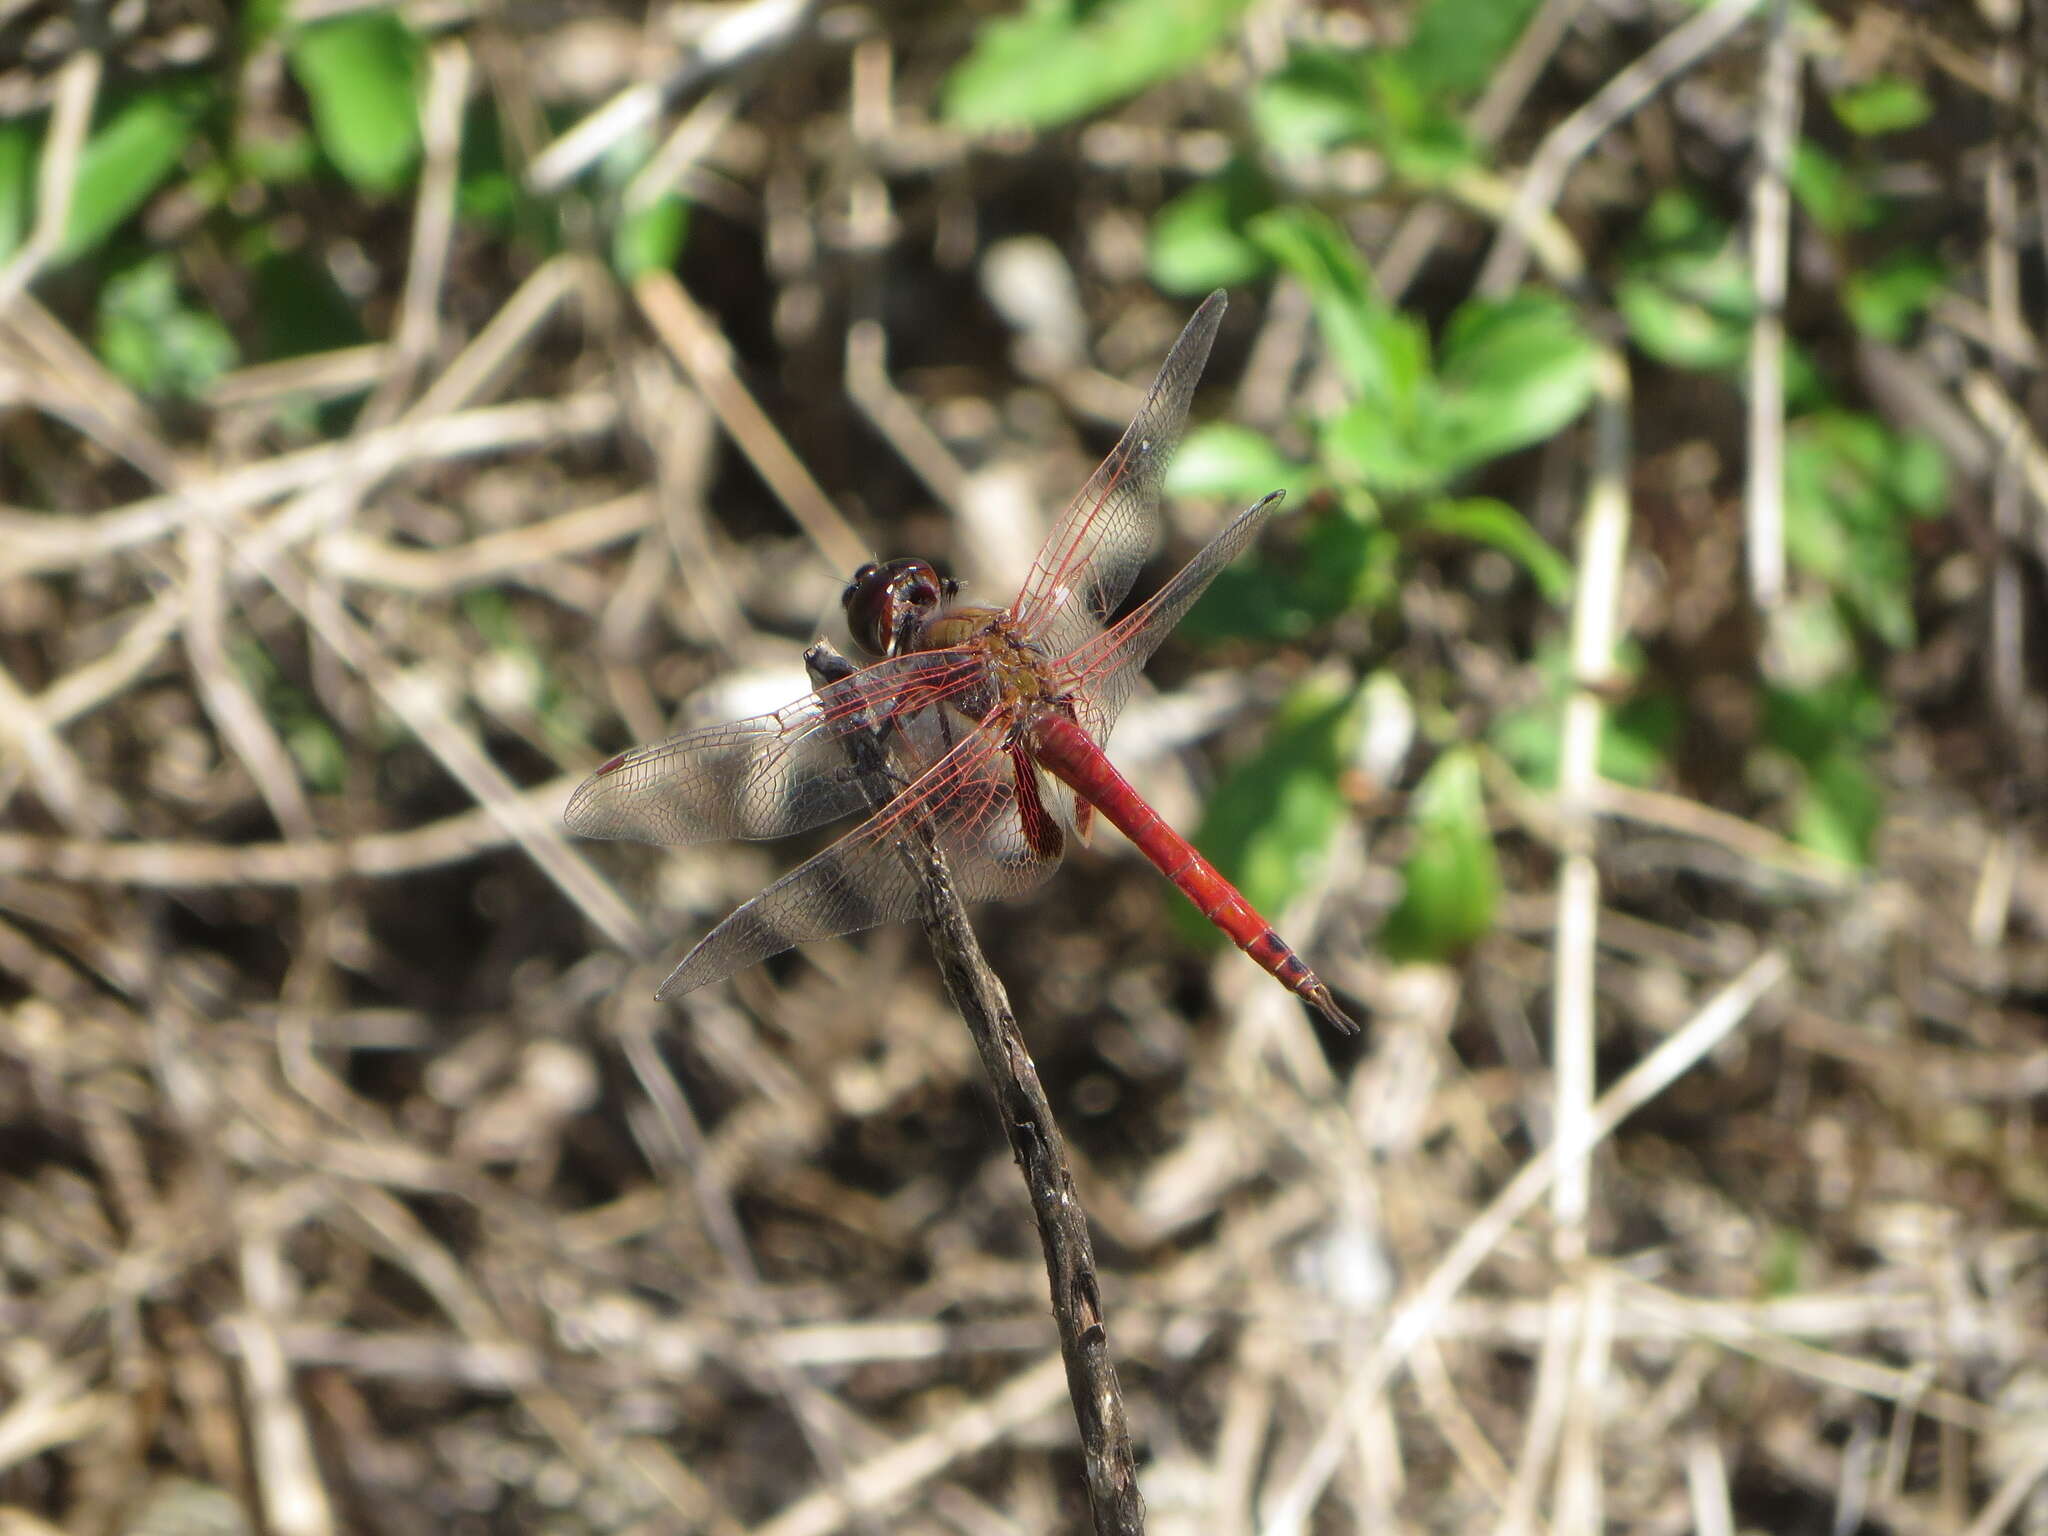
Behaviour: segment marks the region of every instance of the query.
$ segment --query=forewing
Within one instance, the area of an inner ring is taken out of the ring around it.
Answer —
[[[1243,552],[1285,495],[1275,491],[1239,514],[1151,598],[1115,625],[1053,663],[1062,686],[1075,700],[1080,722],[1098,742],[1105,742],[1147,661],[1217,575]]]
[[[847,746],[849,738],[891,721],[905,727],[890,739],[915,740],[909,724],[981,676],[979,657],[960,649],[913,653],[878,663],[769,714],[701,728],[624,754],[608,763],[575,790],[564,814],[569,829],[583,836],[677,844],[727,838],[764,839],[785,836],[865,809],[871,804]],[[905,777],[915,777],[928,760],[910,763]]]
[[[801,943],[837,936],[914,916],[918,905],[920,837],[927,828],[946,857],[959,895],[971,901],[1018,895],[1041,883],[1059,859],[1030,846],[1018,817],[1013,765],[1005,743],[1006,725],[994,720],[981,725],[891,803],[845,837],[776,882],[725,919],[694,947],[658,992],[664,998],[702,987]]]
[[[1014,611],[1020,632],[1057,657],[1097,633],[1117,611],[1158,540],[1160,491],[1167,464],[1184,431],[1190,401],[1207,359],[1227,303],[1219,290],[1197,309],[1166,358],[1139,413],[1114,448],[1059,519],[1033,565]]]

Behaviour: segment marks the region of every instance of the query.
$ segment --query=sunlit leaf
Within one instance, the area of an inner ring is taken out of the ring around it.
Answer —
[[[70,260],[90,252],[139,209],[180,164],[209,100],[203,89],[189,83],[140,91],[115,108],[92,133],[79,160],[65,233],[58,250],[59,260]]]
[[[686,237],[689,207],[681,197],[667,193],[640,210],[623,217],[613,236],[613,265],[621,279],[629,283],[646,272],[672,270],[680,258]]]
[[[100,294],[97,322],[98,354],[111,370],[147,395],[193,395],[237,362],[237,350],[231,334],[210,309],[187,303],[178,291],[177,265],[170,255],[157,255],[111,277]]]
[[[1296,688],[1282,703],[1257,752],[1233,766],[1210,799],[1194,841],[1260,911],[1280,912],[1319,871],[1347,807],[1340,780],[1355,754],[1360,696],[1350,681],[1321,675]],[[1183,917],[1184,931],[1205,941],[1217,938],[1215,929],[1190,910]]]
[[[1249,221],[1272,206],[1271,188],[1254,167],[1239,161],[1169,201],[1154,218],[1149,241],[1149,268],[1153,281],[1165,291],[1180,294],[1206,293],[1216,287],[1240,284],[1268,270],[1271,257],[1245,231]]]
[[[1836,93],[1829,100],[1835,115],[1851,132],[1867,137],[1917,127],[1932,114],[1932,104],[1923,89],[1915,83],[1898,76],[1882,76]]]
[[[1173,458],[1166,475],[1165,492],[1169,497],[1206,496],[1252,499],[1279,488],[1297,496],[1310,482],[1312,471],[1285,456],[1266,433],[1226,422],[1207,423],[1191,432]]]
[[[1874,227],[1884,217],[1884,206],[1859,173],[1808,140],[1801,140],[1794,150],[1788,172],[1789,187],[1802,209],[1822,230],[1839,236]]]
[[[328,157],[349,181],[370,192],[392,192],[407,183],[420,151],[418,92],[421,45],[395,12],[382,10],[355,14],[308,26],[292,40],[286,52],[292,71],[308,95],[317,136]]]
[[[1501,884],[1476,757],[1468,748],[1448,751],[1431,769],[1415,793],[1412,815],[1416,844],[1402,871],[1405,892],[1382,929],[1381,945],[1396,961],[1439,961],[1457,958],[1491,928]]]
[[[1295,205],[1262,215],[1251,222],[1248,233],[1309,291],[1323,340],[1347,379],[1366,400],[1390,405],[1412,400],[1427,371],[1428,341],[1420,325],[1386,306],[1374,290],[1371,277],[1354,243],[1326,214]]]
[[[1436,501],[1424,508],[1419,517],[1419,525],[1432,531],[1489,545],[1512,558],[1530,574],[1547,600],[1561,603],[1569,594],[1572,582],[1571,564],[1540,535],[1515,508],[1494,498],[1471,497]]]
[[[1559,782],[1564,704],[1573,687],[1568,646],[1560,637],[1540,645],[1534,662],[1546,686],[1542,697],[1526,707],[1499,716],[1489,734],[1490,741],[1525,782],[1538,789],[1551,789]],[[1601,777],[1618,783],[1647,787],[1661,776],[1680,722],[1678,703],[1666,693],[1637,690],[1609,709],[1603,719],[1597,761]],[[1616,661],[1616,680],[1630,682],[1639,676],[1643,664],[1639,650],[1625,645]]]
[[[1908,523],[1940,510],[1946,495],[1945,462],[1928,440],[1895,433],[1875,417],[1846,411],[1823,411],[1798,419],[1788,431],[1785,460],[1785,538],[1788,557],[1798,568],[1820,578],[1886,643],[1900,648],[1913,641],[1912,568]]]
[[[1421,185],[1438,185],[1472,163],[1475,151],[1460,116],[1442,96],[1429,90],[1413,77],[1402,54],[1380,54],[1370,58],[1368,70],[1377,112],[1373,141],[1386,153],[1398,176]]]
[[[1563,299],[1530,290],[1503,300],[1474,300],[1460,307],[1451,319],[1441,346],[1439,364],[1440,424],[1432,435],[1447,448],[1447,469],[1468,467],[1553,435],[1582,412],[1592,396],[1599,352]]]
[[[18,122],[0,123],[0,260],[4,260],[25,240],[32,221],[37,142],[26,124]]]
[[[1283,155],[1309,155],[1370,136],[1378,128],[1378,114],[1370,95],[1361,54],[1324,49],[1300,49],[1261,82],[1251,101],[1253,122],[1261,140],[1273,152]]]
[[[1477,92],[1491,80],[1496,67],[1519,37],[1541,0],[1427,0],[1417,14],[1408,42],[1400,51],[1404,69],[1424,92],[1456,99]]]
[[[1876,339],[1894,344],[1905,340],[1917,320],[1948,281],[1947,271],[1933,255],[1921,250],[1905,250],[1848,273],[1843,283],[1843,302],[1857,328]]]
[[[1032,0],[1021,14],[988,22],[945,84],[941,116],[953,125],[971,130],[1005,127],[1048,127],[1066,123],[1190,68],[1233,31],[1249,0]]]
[[[1806,785],[1795,803],[1792,827],[1793,840],[1810,850],[1852,866],[1868,865],[1885,804],[1882,789],[1860,757],[1838,752],[1827,757],[1809,769]]]

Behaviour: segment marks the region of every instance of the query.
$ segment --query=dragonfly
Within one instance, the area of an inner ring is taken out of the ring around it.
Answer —
[[[656,994],[666,999],[708,985],[789,948],[916,915],[920,874],[906,847],[935,848],[966,900],[1017,898],[1046,880],[1072,841],[1087,841],[1097,815],[1116,827],[1242,951],[1343,1033],[1357,1030],[1325,984],[1210,862],[1143,800],[1102,750],[1148,659],[1213,579],[1246,548],[1282,497],[1277,491],[1244,510],[1157,592],[1126,614],[1118,615],[1159,535],[1162,482],[1226,307],[1220,290],[1199,306],[1170,351],[1134,421],[1055,523],[1015,599],[1005,608],[961,603],[959,585],[921,558],[869,562],[856,571],[841,596],[851,637],[873,660],[858,666],[822,645],[807,653],[817,687],[774,712],[697,729],[612,757],[575,791],[565,811],[568,828],[584,836],[671,845],[726,839],[776,839],[865,812],[862,824],[740,906],[691,949]]]

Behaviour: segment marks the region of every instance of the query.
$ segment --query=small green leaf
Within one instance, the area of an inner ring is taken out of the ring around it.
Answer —
[[[629,283],[647,272],[672,270],[680,258],[687,232],[688,206],[680,196],[665,194],[640,210],[624,216],[614,234],[613,265],[622,280]]]
[[[1228,423],[1218,422],[1200,426],[1188,435],[1167,469],[1164,490],[1169,497],[1207,496],[1251,499],[1280,488],[1297,497],[1310,483],[1311,469],[1288,459],[1265,433]]]
[[[1502,714],[1488,734],[1492,743],[1525,782],[1538,789],[1554,789],[1559,774],[1564,703],[1572,688],[1569,648],[1560,638],[1540,643],[1534,663],[1544,682],[1544,695],[1529,706]],[[1649,786],[1660,777],[1681,719],[1676,701],[1667,694],[1638,690],[1607,712],[1600,734],[1598,768],[1602,777],[1624,785]],[[1624,647],[1614,673],[1619,680],[1633,682],[1642,671],[1642,657],[1635,647]]]
[[[1297,556],[1254,554],[1221,573],[1180,626],[1179,633],[1198,640],[1247,639],[1275,642],[1293,641],[1346,612],[1370,612],[1390,601],[1396,589],[1399,549],[1395,535],[1374,519],[1334,504],[1307,519]]]
[[[1321,424],[1318,435],[1318,454],[1334,475],[1391,497],[1414,497],[1439,488],[1446,478],[1446,466],[1441,455],[1419,444],[1413,410],[1396,413],[1380,403],[1368,400],[1353,406]]]
[[[1167,203],[1155,217],[1150,235],[1149,266],[1153,282],[1168,293],[1193,294],[1245,282],[1265,272],[1272,265],[1268,254],[1245,232],[1249,221],[1272,206],[1271,188],[1254,166],[1236,161],[1217,176],[1204,180]]]
[[[407,184],[420,151],[418,95],[421,45],[395,12],[384,10],[356,14],[306,27],[292,41],[286,53],[293,73],[307,94],[319,142],[331,161],[351,183],[370,193],[392,193]]]
[[[1400,51],[1404,69],[1420,90],[1434,97],[1461,98],[1476,92],[1489,82],[1497,66],[1524,30],[1540,0],[1427,0],[1418,13],[1409,40]]]
[[[1926,121],[1932,112],[1932,103],[1917,83],[1896,76],[1882,76],[1836,93],[1830,100],[1836,117],[1852,132],[1867,137],[1913,128]]]
[[[165,254],[153,256],[110,278],[100,297],[98,316],[98,353],[107,366],[145,394],[194,396],[238,360],[233,337],[210,310],[185,303],[179,293],[175,260]]]
[[[1347,680],[1321,675],[1301,684],[1282,703],[1259,751],[1231,768],[1208,803],[1195,842],[1233,880],[1255,908],[1270,913],[1281,911],[1320,869],[1347,806],[1339,781],[1355,755],[1360,692]],[[1184,914],[1183,931],[1206,942],[1217,938],[1216,930],[1188,908]]]
[[[1402,962],[1451,960],[1467,950],[1491,928],[1499,894],[1500,878],[1482,790],[1478,760],[1469,748],[1446,752],[1417,788],[1412,812],[1417,846],[1403,867],[1404,893],[1382,930],[1381,944],[1391,958]]]
[[[1794,807],[1792,838],[1807,849],[1857,868],[1869,864],[1876,833],[1883,816],[1883,791],[1859,757],[1835,753],[1809,771],[1807,782]]]
[[[1373,135],[1380,122],[1369,91],[1361,55],[1325,49],[1301,49],[1292,54],[1280,69],[1262,80],[1252,100],[1252,120],[1261,140],[1274,153],[1285,156],[1308,156]]]
[[[1793,152],[1788,175],[1789,185],[1802,210],[1824,231],[1839,236],[1874,227],[1884,218],[1884,205],[1867,187],[1862,176],[1808,140],[1802,139]]]
[[[1450,321],[1440,350],[1439,379],[1442,402],[1433,436],[1444,445],[1446,468],[1463,469],[1548,437],[1577,417],[1591,400],[1599,352],[1565,301],[1544,293],[1527,291],[1502,300],[1473,300],[1461,306]]]
[[[1788,430],[1785,463],[1785,538],[1788,557],[1796,567],[1822,580],[1886,643],[1902,649],[1913,641],[1913,572],[1907,522],[1940,511],[1946,496],[1945,460],[1930,441],[1894,433],[1874,417],[1847,411],[1822,411],[1796,420]]]
[[[1529,573],[1547,600],[1561,604],[1569,595],[1573,577],[1570,564],[1511,506],[1494,498],[1474,497],[1455,500],[1439,500],[1427,506],[1420,515],[1419,525],[1432,531],[1489,545],[1508,555]]]
[[[1377,109],[1376,143],[1385,151],[1396,173],[1404,179],[1425,186],[1442,184],[1474,162],[1474,147],[1460,118],[1440,96],[1426,89],[1410,72],[1403,54],[1378,54],[1369,59],[1368,72]]]
[[[1904,342],[1916,321],[1947,282],[1948,272],[1932,254],[1916,249],[1897,252],[1877,263],[1851,271],[1844,282],[1843,300],[1852,320],[1864,334],[1889,343]]]
[[[1049,127],[1066,123],[1192,67],[1235,28],[1250,0],[1032,0],[1022,14],[988,22],[943,87],[942,117],[952,125],[972,131],[1003,127]]]
[[[26,238],[32,221],[37,142],[26,124],[19,122],[0,123],[0,262],[11,255]]]
[[[1251,237],[1308,289],[1325,343],[1345,376],[1366,399],[1387,405],[1412,401],[1427,372],[1428,342],[1420,326],[1387,306],[1374,291],[1371,276],[1351,239],[1325,214],[1303,206],[1287,206],[1259,216],[1248,225]]]
[[[200,86],[182,84],[139,91],[113,110],[90,137],[80,158],[64,237],[58,249],[58,260],[70,261],[93,250],[137,210],[179,165],[209,99]]]

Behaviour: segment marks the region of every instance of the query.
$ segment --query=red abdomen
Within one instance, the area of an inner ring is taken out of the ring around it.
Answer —
[[[1349,1034],[1358,1026],[1337,1007],[1328,988],[1227,879],[1145,802],[1082,728],[1064,716],[1047,714],[1034,721],[1026,733],[1031,756],[1108,819],[1239,948],[1288,988],[1312,1004],[1331,1024]]]

